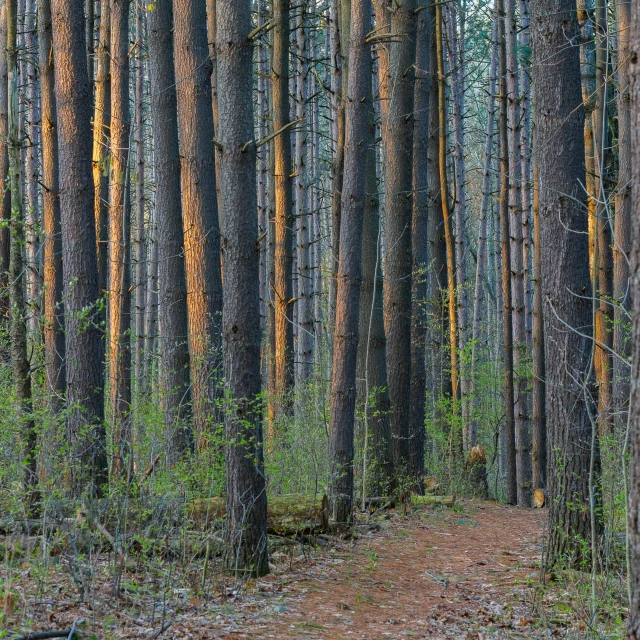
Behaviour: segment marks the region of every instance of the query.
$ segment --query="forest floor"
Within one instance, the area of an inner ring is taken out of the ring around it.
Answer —
[[[580,587],[562,579],[542,589],[539,572],[546,512],[511,508],[487,502],[463,501],[451,509],[420,508],[407,515],[402,507],[358,525],[351,540],[324,535],[313,547],[281,539],[271,554],[272,573],[263,579],[239,584],[212,578],[204,592],[200,586],[203,564],[202,557],[189,567],[174,560],[150,567],[128,562],[117,599],[113,594],[113,572],[108,557],[94,559],[91,585],[81,600],[78,594],[78,580],[60,564],[58,570],[37,571],[25,561],[11,577],[0,564],[0,587],[10,585],[11,601],[5,597],[0,637],[12,638],[21,632],[71,628],[74,622],[86,638],[109,640],[129,638],[209,639],[220,638],[312,638],[316,639],[443,638],[483,640],[491,638],[583,637],[589,612]]]

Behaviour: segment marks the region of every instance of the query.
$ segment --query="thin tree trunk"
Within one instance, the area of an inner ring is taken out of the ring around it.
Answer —
[[[517,504],[516,445],[515,435],[514,390],[514,377],[511,269],[510,225],[509,212],[509,140],[507,120],[508,112],[506,23],[505,4],[504,0],[497,0],[497,9],[499,24],[498,38],[500,66],[499,70],[501,172],[500,207],[502,276],[503,326],[504,389],[505,417],[504,430],[506,489],[506,501],[510,504]]]
[[[596,75],[595,108],[593,113],[594,154],[596,215],[595,228],[595,254],[597,258],[594,267],[598,271],[593,294],[599,299],[595,315],[594,337],[596,341],[595,346],[594,365],[598,394],[598,419],[601,436],[610,433],[612,425],[612,361],[613,333],[611,329],[613,318],[613,308],[610,301],[613,293],[613,264],[611,228],[609,220],[608,195],[605,183],[609,169],[610,151],[610,139],[608,127],[608,113],[607,96],[609,65],[608,34],[606,0],[596,0],[595,15],[595,30],[596,36],[595,51]]]
[[[333,347],[333,367],[329,437],[329,455],[331,468],[330,491],[333,520],[339,523],[351,523],[353,506],[353,473],[356,371],[361,277],[362,273],[362,237],[366,180],[366,154],[362,154],[361,147],[368,139],[368,114],[371,104],[368,99],[372,72],[370,46],[366,39],[371,23],[370,5],[367,0],[352,0],[349,51],[349,74],[345,104],[345,157],[340,236],[340,257],[337,285],[335,331]]]
[[[275,379],[272,386],[270,402],[275,404],[271,411],[273,416],[287,412],[294,377],[293,362],[294,351],[293,336],[293,292],[292,277],[293,227],[291,147],[289,101],[289,2],[285,0],[275,0],[274,5],[274,29],[272,59],[272,105],[273,133],[281,132],[275,137],[273,147],[274,161],[275,243],[273,293],[275,306]]]
[[[160,376],[167,462],[173,464],[188,450],[190,438],[187,420],[190,415],[191,392],[188,341],[187,296],[184,251],[184,239],[181,209],[181,175],[178,136],[176,86],[173,62],[173,12],[171,3],[161,1],[148,16],[148,37],[151,96],[151,115],[154,126],[154,161],[156,180],[155,214],[157,218],[157,232],[160,321]]]
[[[394,37],[390,44],[388,78],[389,101],[386,119],[383,123],[385,193],[387,250],[386,254],[384,299],[388,317],[385,323],[387,330],[387,360],[390,402],[393,409],[391,416],[393,460],[398,473],[408,472],[411,398],[411,281],[412,267],[411,244],[413,132],[413,105],[415,68],[416,0],[400,0],[390,8],[390,29]]]
[[[174,0],[174,50],[180,145],[184,242],[186,266],[190,361],[194,422],[199,447],[206,446],[214,416],[213,398],[217,395],[221,365],[221,344],[220,323],[222,308],[222,291],[220,261],[220,244],[214,159],[214,131],[211,101],[211,65],[207,40],[206,7],[205,0]]]
[[[430,92],[431,88],[430,55],[431,23],[433,19],[433,10],[420,11],[417,16],[414,104],[413,163],[413,193],[411,234],[413,267],[412,280],[411,367],[411,388],[409,438],[409,472],[419,487],[424,473],[426,378],[425,355],[427,319],[426,315],[427,295],[428,230],[428,161]]]
[[[629,337],[629,315],[631,308],[631,295],[629,289],[629,259],[632,241],[631,146],[632,140],[629,90],[630,74],[630,55],[629,38],[631,4],[626,0],[618,0],[616,4],[618,44],[618,180],[615,198],[615,219],[613,249],[613,297],[615,301],[613,324],[613,350],[628,361],[631,355],[631,341]],[[613,357],[613,406],[617,431],[622,432],[627,425],[629,394],[629,368],[619,357]]]
[[[497,40],[498,20],[494,12],[492,40],[492,49],[489,76],[489,94],[488,99],[486,139],[483,171],[482,200],[478,238],[477,258],[472,328],[471,378],[472,382],[471,395],[473,403],[477,403],[477,381],[478,373],[475,369],[478,359],[478,349],[480,338],[480,320],[484,297],[484,283],[485,265],[487,261],[487,222],[491,212],[490,208],[492,193],[492,169],[496,114],[495,103],[497,78],[498,52]],[[477,420],[472,414],[469,424],[468,445],[471,449],[477,442]]]
[[[10,257],[10,232],[9,227],[11,215],[11,195],[10,190],[9,167],[8,145],[2,144],[0,148],[0,214],[3,224],[0,230],[0,325],[4,329],[8,328],[7,322],[9,318],[9,299],[8,295],[9,283],[8,273]],[[0,16],[0,134],[0,140],[8,140],[8,116],[9,102],[8,93],[7,40],[6,1],[0,9],[5,14]],[[3,348],[2,361],[9,359]]]
[[[109,334],[110,417],[113,428],[112,436],[114,451],[112,474],[117,477],[124,473],[128,475],[132,472],[132,462],[130,410],[131,399],[130,300],[130,230],[129,173],[130,133],[129,84],[130,71],[129,56],[129,0],[111,0],[111,161],[109,236]]]
[[[81,3],[70,3],[65,0],[53,0],[53,49],[56,54],[56,72],[55,77],[58,118],[58,139],[60,159],[60,199],[64,274],[67,396],[67,440],[69,452],[71,488],[75,495],[100,495],[107,476],[106,437],[104,426],[104,399],[100,332],[95,322],[87,321],[87,312],[94,321],[99,295],[95,229],[93,213],[93,182],[91,174],[91,93],[88,81],[83,9]]]
[[[217,0],[218,28],[217,39],[218,81],[224,89],[219,95],[219,111],[221,154],[220,180],[225,285],[224,290],[224,308],[222,324],[226,383],[232,405],[226,413],[226,472],[227,516],[226,535],[230,552],[227,558],[227,567],[237,573],[261,576],[269,572],[266,527],[267,501],[262,458],[261,410],[259,397],[261,389],[260,363],[259,258],[255,243],[257,236],[256,149],[254,144],[246,145],[254,139],[252,84],[252,43],[247,37],[251,29],[251,3],[247,0]]]
[[[457,291],[455,241],[453,230],[453,222],[450,208],[447,169],[447,135],[446,90],[444,56],[444,42],[442,5],[438,3],[436,7],[436,36],[439,91],[438,89],[439,137],[439,168],[441,199],[447,255],[447,296],[449,311],[449,342],[451,369],[452,410],[455,415],[459,412],[460,393],[458,337],[458,310],[456,301]],[[450,444],[452,460],[462,445],[461,439],[453,429],[450,435]]]
[[[97,257],[99,290],[101,294],[106,291],[108,270],[107,249],[109,186],[109,141],[111,122],[111,80],[110,71],[111,11],[110,0],[101,0],[100,26],[97,56],[97,71],[95,81],[95,106],[93,118],[93,153],[92,157],[94,197],[95,234],[97,241],[96,249]]]
[[[524,250],[522,222],[523,212],[522,206],[521,131],[521,119],[518,77],[516,1],[506,0],[507,95],[508,99],[508,113],[507,120],[509,144],[508,151],[510,242],[512,303],[513,349],[516,449],[517,494],[518,505],[528,507],[531,502],[531,455],[530,422],[528,400],[527,351]]]
[[[533,431],[532,454],[532,489],[547,488],[547,440],[546,407],[545,343],[544,334],[542,264],[541,230],[539,206],[539,171],[536,157],[534,157],[533,175],[534,179],[533,188],[534,258],[534,288],[533,347]]]
[[[11,239],[9,273],[10,281],[9,295],[10,299],[11,325],[10,335],[16,405],[21,419],[21,425],[23,445],[24,473],[23,483],[29,510],[34,511],[38,500],[37,489],[37,435],[32,406],[32,383],[29,358],[27,352],[27,329],[24,290],[25,279],[24,274],[23,247],[25,238],[21,182],[22,172],[20,156],[21,146],[21,135],[19,126],[18,101],[18,55],[17,32],[17,0],[7,0],[6,9],[7,39],[6,43],[8,78],[8,140],[10,172],[11,204],[11,218],[10,227]]]
[[[63,290],[62,234],[60,212],[59,167],[58,160],[57,115],[54,70],[55,61],[52,49],[52,24],[50,0],[38,0],[38,45],[41,82],[42,118],[42,183],[44,247],[44,340],[46,371],[46,383],[48,405],[52,413],[56,413],[63,407],[65,384],[65,352]]]
[[[546,554],[550,564],[559,561],[578,564],[587,557],[594,523],[598,535],[599,525],[590,507],[590,469],[597,453],[597,443],[593,438],[585,386],[589,384],[589,364],[592,345],[592,315],[591,288],[588,259],[587,219],[584,213],[586,205],[583,189],[585,179],[584,160],[584,112],[582,106],[579,53],[577,48],[566,46],[567,39],[578,36],[575,0],[538,0],[532,13],[533,79],[535,86],[535,130],[539,172],[540,243],[543,287],[548,439],[549,535]]]
[[[145,234],[145,178],[144,119],[144,77],[143,54],[144,41],[143,20],[143,11],[136,3],[134,7],[136,40],[135,59],[136,77],[135,94],[135,136],[136,178],[135,199],[136,204],[135,213],[135,280],[134,284],[135,298],[135,321],[134,378],[138,392],[144,394],[148,393],[150,381],[145,378],[145,323],[147,308],[147,244]]]

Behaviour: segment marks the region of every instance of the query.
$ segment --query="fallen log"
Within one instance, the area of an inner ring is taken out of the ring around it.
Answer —
[[[454,505],[456,499],[454,495],[448,496],[439,496],[431,495],[421,496],[415,494],[411,496],[411,500],[412,504],[417,505],[442,505],[450,507]]]
[[[64,630],[31,633],[12,639],[15,640],[45,640],[55,638],[64,638],[79,637],[78,632],[73,629],[68,629]]]
[[[270,534],[287,535],[312,531],[327,531],[329,527],[329,508],[327,495],[290,494],[292,495],[276,496],[268,498],[267,517],[267,529]],[[195,500],[188,505],[188,517],[198,526],[204,526],[224,517],[226,512],[226,502],[224,497],[214,497]]]

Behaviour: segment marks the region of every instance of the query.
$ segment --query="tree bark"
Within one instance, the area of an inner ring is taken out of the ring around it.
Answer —
[[[101,294],[106,293],[108,272],[107,247],[109,201],[109,141],[111,122],[111,91],[110,60],[111,30],[111,9],[110,0],[101,0],[100,27],[97,54],[97,71],[95,79],[95,106],[93,118],[93,147],[92,162],[93,172],[95,229],[99,290]]]
[[[630,53],[629,40],[630,18],[630,3],[623,0],[617,0],[616,5],[618,49],[618,94],[617,98],[618,120],[618,178],[615,199],[614,237],[613,248],[613,297],[615,302],[613,324],[613,350],[627,360],[630,360],[632,346],[629,334],[629,322],[631,306],[629,258],[632,240],[632,193],[631,142],[632,138],[629,88],[630,76]],[[613,357],[613,407],[617,431],[622,432],[627,426],[629,394],[629,366],[617,357]]]
[[[429,9],[417,13],[414,103],[413,161],[413,193],[411,235],[413,268],[412,279],[411,352],[411,388],[409,438],[409,472],[419,487],[424,473],[425,449],[425,423],[426,377],[425,355],[427,322],[426,309],[427,302],[428,232],[428,171],[429,111],[431,84],[430,61],[430,45],[433,17],[433,11]]]
[[[368,112],[371,107],[370,101],[371,63],[370,44],[365,41],[371,25],[370,5],[367,0],[352,0],[349,52],[349,74],[345,104],[345,157],[340,234],[340,257],[337,288],[335,330],[333,346],[333,369],[331,395],[331,414],[329,431],[330,497],[333,520],[339,523],[351,523],[353,508],[353,472],[356,377],[360,291],[362,272],[362,233],[366,187],[366,155],[360,150],[368,138]]]
[[[181,206],[180,158],[179,154],[175,73],[173,63],[173,12],[171,3],[161,1],[148,16],[148,37],[151,96],[151,115],[154,126],[154,163],[156,179],[155,213],[157,217],[157,231],[161,346],[160,351],[160,373],[167,462],[174,463],[188,450],[190,437],[187,421],[190,415],[191,392],[188,341],[187,296],[184,253],[184,239]]]
[[[212,400],[218,393],[219,376],[221,372],[221,343],[220,324],[222,308],[222,291],[220,261],[220,242],[214,160],[214,131],[211,101],[211,65],[207,40],[206,7],[205,0],[174,0],[174,52],[177,95],[182,194],[182,204],[186,269],[190,361],[194,424],[199,446],[206,446],[215,414]]]
[[[7,322],[9,318],[9,299],[8,295],[9,283],[8,273],[10,257],[10,233],[9,228],[11,213],[11,201],[9,171],[8,145],[2,144],[0,148],[0,214],[3,225],[0,231],[0,324],[4,330],[8,328]],[[8,87],[7,48],[6,49],[7,36],[6,1],[0,9],[4,14],[0,20],[0,139],[6,140],[8,136],[8,110],[9,106]],[[9,359],[3,348],[2,353],[3,361]]]
[[[507,86],[508,110],[507,124],[508,128],[510,248],[511,263],[510,267],[512,295],[513,350],[516,450],[517,496],[518,505],[528,507],[531,503],[531,450],[529,406],[528,399],[527,352],[524,247],[522,222],[523,216],[522,195],[521,138],[521,117],[518,75],[516,1],[506,0],[505,6],[506,12]]]
[[[274,5],[274,29],[272,59],[272,113],[274,133],[281,131],[274,139],[273,145],[274,163],[275,229],[275,247],[273,292],[275,308],[275,342],[274,347],[275,375],[271,388],[272,417],[287,413],[294,376],[293,363],[294,350],[293,337],[293,297],[292,278],[293,228],[291,142],[290,128],[282,129],[290,123],[289,86],[289,24],[290,16],[288,0],[275,0]]]
[[[575,0],[538,0],[532,13],[533,64],[535,91],[535,125],[539,172],[539,207],[545,344],[548,441],[549,536],[546,555],[550,564],[560,561],[577,564],[586,558],[594,523],[596,536],[600,530],[596,514],[592,524],[590,503],[590,467],[597,452],[597,442],[593,438],[587,403],[587,392],[592,334],[591,282],[589,273],[586,204],[583,188],[585,181],[584,154],[584,113],[581,94],[579,50],[574,47],[566,47],[567,39],[578,36]]]
[[[640,8],[634,2],[631,6],[629,41],[629,81],[631,148],[631,196],[633,204],[632,214],[636,227],[631,252],[630,291],[633,308],[632,344],[633,360],[631,375],[631,395],[629,407],[629,416],[631,460],[629,484],[628,519],[628,527],[630,559],[630,581],[631,599],[629,606],[628,639],[633,640],[640,640],[640,235],[637,231],[640,194]]]
[[[251,30],[251,3],[247,0],[217,0],[217,53],[219,86],[225,89],[219,93],[219,135],[221,146],[221,200],[224,271],[225,279],[222,327],[224,340],[224,356],[226,383],[231,404],[225,418],[227,439],[226,454],[227,519],[226,534],[230,550],[226,566],[233,571],[260,576],[269,572],[266,534],[267,500],[262,458],[261,407],[259,284],[259,257],[257,216],[256,165],[256,149],[254,145],[252,47],[248,35]]]
[[[514,374],[512,309],[511,264],[509,201],[509,156],[507,62],[506,17],[504,0],[497,0],[497,8],[499,27],[498,37],[499,49],[499,62],[500,130],[501,166],[500,209],[502,276],[504,384],[505,421],[503,431],[506,483],[506,500],[508,504],[517,504],[517,467],[516,460]]]
[[[44,340],[46,371],[47,402],[52,413],[57,413],[63,407],[65,384],[65,349],[63,291],[62,234],[60,212],[59,166],[57,128],[57,114],[54,71],[55,58],[52,49],[52,24],[50,0],[38,0],[38,46],[41,83],[42,129],[42,183],[44,247]]]
[[[93,182],[91,174],[91,92],[88,82],[83,9],[81,3],[70,3],[65,0],[53,0],[53,48],[56,53],[56,70],[55,79],[58,116],[58,139],[60,159],[60,198],[64,273],[67,397],[67,437],[70,465],[69,474],[74,495],[100,494],[107,477],[106,436],[103,421],[104,417],[100,333],[95,323],[96,307],[99,296],[95,246],[96,242],[93,208]]]
[[[388,316],[385,322],[387,329],[387,360],[390,402],[392,407],[391,419],[393,460],[397,473],[407,473],[409,462],[409,435],[411,392],[411,282],[412,266],[411,245],[413,130],[413,107],[415,68],[416,0],[400,0],[390,7],[390,31],[394,35],[389,45],[388,92],[388,111],[382,124],[385,160],[384,165],[387,249],[386,254],[384,299]]]
[[[129,51],[129,0],[111,0],[111,156],[109,239],[109,347],[110,418],[113,429],[112,438],[114,449],[114,457],[112,463],[112,475],[117,477],[124,473],[132,474],[131,426],[130,417],[131,393],[131,349],[129,332],[131,327],[130,306],[130,222],[129,179],[130,133],[129,82],[130,74]]]

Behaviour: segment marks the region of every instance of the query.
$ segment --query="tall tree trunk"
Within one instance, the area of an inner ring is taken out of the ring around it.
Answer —
[[[367,124],[364,216],[362,232],[362,276],[360,290],[359,340],[357,354],[357,397],[364,424],[363,463],[362,481],[364,497],[388,495],[393,481],[393,467],[391,443],[391,431],[386,356],[386,339],[384,323],[382,259],[380,241],[380,202],[378,188],[376,166],[377,155],[375,114],[372,101],[373,90],[371,78],[367,85],[368,120]]]
[[[11,195],[10,190],[9,167],[8,145],[2,144],[0,148],[0,214],[3,224],[0,230],[0,326],[6,330],[9,317],[9,300],[8,296],[9,282],[8,272],[10,257],[10,232],[9,228],[11,213]],[[8,85],[7,50],[6,44],[7,37],[6,1],[0,9],[5,14],[0,16],[0,140],[8,140],[8,112],[9,106]],[[3,349],[2,357],[3,361],[9,358]]]
[[[424,472],[425,446],[425,423],[426,377],[425,356],[427,319],[426,315],[427,293],[428,231],[428,174],[429,110],[431,85],[430,54],[431,24],[433,20],[433,10],[421,10],[417,16],[414,102],[413,163],[413,193],[411,234],[413,267],[412,280],[411,353],[411,388],[409,438],[409,471],[412,478],[419,482]]]
[[[10,173],[11,205],[11,216],[10,229],[11,237],[9,273],[10,283],[9,291],[11,319],[11,353],[17,409],[21,418],[24,464],[24,488],[27,493],[27,502],[30,511],[34,510],[38,498],[36,489],[37,483],[36,467],[37,463],[37,433],[33,416],[32,395],[32,383],[29,358],[27,351],[27,328],[24,289],[25,284],[23,250],[25,237],[21,181],[22,173],[20,156],[21,146],[21,134],[19,126],[18,101],[18,79],[17,6],[16,0],[6,0],[7,39],[6,43],[8,78],[8,138]]]
[[[482,200],[478,238],[477,258],[472,328],[471,378],[472,382],[471,395],[473,403],[477,403],[477,382],[478,374],[475,369],[478,359],[478,349],[480,338],[480,320],[484,297],[484,284],[485,264],[487,260],[487,223],[491,212],[493,148],[494,142],[496,113],[495,104],[497,77],[498,55],[497,37],[498,31],[498,19],[494,11],[492,39],[491,60],[489,74],[489,94],[488,99],[486,139],[483,171]],[[468,427],[469,431],[467,438],[469,447],[475,446],[477,442],[477,420],[472,414]]]
[[[632,230],[631,141],[632,137],[631,124],[629,86],[630,78],[630,58],[629,35],[631,9],[628,0],[618,0],[616,4],[618,49],[618,180],[615,199],[615,218],[613,250],[613,297],[615,302],[613,324],[613,350],[628,361],[631,355],[631,341],[629,337],[629,315],[631,308],[631,295],[629,289],[629,261],[632,239]],[[617,431],[621,432],[626,428],[628,412],[629,392],[629,368],[619,357],[613,357],[613,406]]]
[[[93,211],[93,182],[91,174],[91,92],[88,82],[83,9],[81,3],[70,3],[65,0],[53,0],[53,49],[56,54],[55,83],[58,113],[58,138],[60,161],[60,198],[64,273],[67,398],[67,439],[69,451],[71,485],[74,495],[99,494],[107,476],[106,437],[104,425],[104,401],[100,332],[94,320],[99,295],[95,246],[96,241]]]
[[[532,489],[545,488],[547,484],[547,440],[546,407],[545,344],[544,334],[542,264],[541,230],[539,204],[539,171],[537,158],[534,154],[533,182],[534,264],[533,357],[533,424],[532,459]]]
[[[309,232],[311,223],[310,198],[309,150],[308,139],[312,126],[307,99],[307,74],[309,66],[307,56],[307,24],[306,9],[304,4],[299,7],[296,19],[296,49],[297,63],[296,86],[296,120],[301,121],[298,125],[295,144],[296,154],[295,170],[296,198],[296,214],[298,233],[297,243],[298,269],[298,285],[297,306],[298,310],[297,381],[303,387],[311,376],[313,353],[313,319],[312,312]]]
[[[187,451],[190,438],[187,422],[190,412],[191,395],[188,338],[187,298],[181,205],[180,159],[178,137],[176,87],[173,60],[173,14],[171,2],[160,2],[148,16],[148,38],[151,97],[151,116],[154,127],[154,160],[156,184],[155,214],[157,218],[157,232],[161,345],[159,366],[165,433],[165,445],[168,464],[174,463]]]
[[[135,344],[134,355],[135,359],[134,376],[137,392],[144,394],[148,393],[149,387],[149,382],[145,377],[145,323],[147,307],[147,244],[145,234],[145,183],[144,112],[144,68],[143,59],[144,43],[143,10],[136,4],[134,8],[136,41],[135,58],[136,77],[135,96],[135,133],[136,181],[135,200],[136,204],[135,215],[135,280],[134,284],[135,298]]]
[[[175,72],[176,76],[182,191],[182,204],[186,269],[190,360],[194,423],[199,446],[205,446],[214,414],[212,401],[217,393],[221,362],[221,344],[220,323],[222,308],[222,291],[220,261],[220,244],[214,160],[214,131],[211,101],[211,65],[207,40],[206,7],[205,0],[174,0]]]
[[[275,227],[275,247],[273,292],[275,307],[275,342],[274,346],[275,378],[271,387],[270,402],[275,404],[271,411],[273,416],[286,412],[294,377],[293,364],[294,349],[293,340],[293,300],[292,277],[293,228],[291,148],[289,90],[289,2],[285,0],[275,0],[274,5],[274,27],[272,61],[272,106],[273,132],[278,133],[273,142],[274,165]]]
[[[262,453],[261,415],[259,395],[261,390],[260,364],[259,255],[256,249],[257,236],[256,149],[252,143],[254,135],[252,84],[252,44],[248,37],[251,27],[251,3],[247,0],[217,0],[217,41],[218,81],[224,89],[219,95],[219,113],[221,153],[221,206],[224,241],[222,245],[225,277],[223,318],[224,354],[226,383],[232,405],[226,414],[227,536],[230,551],[226,565],[234,571],[260,576],[269,572],[266,527],[267,500],[264,473],[261,467]]]
[[[87,59],[88,79],[90,88],[94,86],[94,39],[95,17],[95,6],[96,0],[84,0],[85,4],[85,26]],[[109,0],[101,0],[105,2]]]
[[[447,278],[447,297],[449,312],[449,342],[451,369],[452,410],[455,415],[459,411],[460,393],[458,339],[458,310],[456,301],[457,293],[456,259],[455,252],[455,240],[453,232],[453,223],[450,205],[447,171],[447,134],[446,87],[444,56],[444,47],[443,16],[442,7],[439,2],[436,6],[436,34],[438,77],[439,149],[439,169],[441,200],[446,248]],[[453,428],[451,432],[450,439],[451,457],[453,458],[462,445],[461,439]]]
[[[107,249],[109,186],[109,141],[111,122],[111,77],[110,73],[111,13],[110,0],[100,0],[100,26],[97,56],[97,71],[95,81],[95,106],[93,118],[93,152],[92,157],[94,196],[94,207],[96,246],[98,273],[99,291],[102,295],[107,290],[107,276],[108,272]]]
[[[383,134],[385,159],[384,166],[387,245],[384,294],[387,313],[387,359],[389,392],[392,409],[391,419],[393,459],[398,473],[409,472],[409,435],[411,392],[411,282],[412,266],[411,245],[413,130],[413,107],[415,68],[416,0],[399,0],[390,9],[390,29],[394,37],[390,44],[388,78],[388,111],[382,127],[387,131]]]
[[[613,333],[611,329],[613,318],[613,309],[611,302],[613,291],[613,264],[611,228],[607,201],[608,195],[606,184],[608,177],[610,158],[610,140],[608,124],[608,110],[607,97],[609,66],[608,35],[606,0],[596,0],[595,15],[595,51],[596,75],[595,108],[593,112],[594,154],[596,216],[595,227],[595,249],[597,276],[595,280],[594,294],[598,299],[594,327],[595,347],[594,364],[598,394],[598,420],[601,435],[609,434],[612,425],[612,361]]]
[[[586,204],[583,192],[585,178],[584,159],[584,113],[581,94],[579,50],[574,47],[566,47],[567,38],[577,37],[576,0],[538,0],[532,13],[533,79],[535,86],[535,130],[539,172],[539,208],[543,298],[545,302],[544,327],[545,336],[548,442],[548,482],[550,502],[547,556],[551,563],[561,559],[572,564],[581,562],[585,557],[585,543],[591,540],[593,523],[598,534],[597,516],[591,511],[590,478],[594,483],[592,464],[597,453],[597,442],[593,438],[585,387],[588,383],[592,328],[591,288],[588,257],[587,219],[584,214]]]
[[[112,472],[114,476],[132,472],[131,430],[130,416],[131,392],[131,356],[129,331],[131,326],[130,309],[130,232],[129,171],[130,139],[129,80],[130,75],[129,52],[129,0],[111,0],[111,167],[109,233],[109,331],[110,420],[113,426],[112,438],[114,449]]]
[[[53,413],[57,413],[63,406],[65,385],[65,352],[63,290],[63,275],[58,152],[57,121],[54,69],[55,60],[52,48],[52,24],[50,0],[38,0],[38,46],[41,83],[42,119],[42,183],[44,246],[44,339],[46,370],[46,382],[48,406]]]
[[[508,130],[507,41],[506,37],[507,23],[504,0],[498,0],[497,7],[499,26],[498,36],[500,65],[499,70],[501,171],[500,206],[502,277],[504,384],[505,419],[503,440],[505,447],[506,501],[510,504],[517,504],[517,481],[516,460],[514,374],[512,304],[509,199],[509,137]]]
[[[521,134],[521,118],[518,76],[516,0],[506,0],[507,95],[508,99],[508,113],[507,120],[509,144],[508,150],[509,166],[509,204],[512,305],[513,349],[516,449],[517,501],[520,506],[531,506],[531,455],[530,422],[528,400],[527,351],[524,250],[522,221],[523,215],[522,201]]]
[[[633,306],[633,324],[631,338],[633,354],[633,361],[631,375],[631,397],[629,407],[629,416],[631,455],[630,477],[629,481],[628,526],[630,558],[629,570],[630,574],[631,600],[629,608],[628,640],[640,640],[640,234],[636,232],[639,218],[640,190],[640,72],[640,7],[634,2],[631,6],[629,42],[629,85],[630,107],[631,155],[631,196],[633,204],[633,220],[636,226],[631,253],[632,264],[630,273],[631,281],[630,294]]]
[[[439,92],[438,59],[435,32],[435,10],[430,23],[431,34],[430,41],[430,63],[431,85],[429,107],[429,136],[427,158],[428,199],[429,203],[428,222],[428,236],[430,265],[429,276],[430,303],[428,312],[432,319],[429,335],[429,348],[433,358],[432,370],[433,388],[433,401],[437,411],[437,420],[445,429],[444,418],[440,410],[442,399],[451,399],[453,393],[451,385],[450,366],[450,351],[447,347],[448,339],[447,285],[447,261],[440,179]]]
[[[372,103],[368,99],[372,71],[370,47],[367,38],[371,23],[370,5],[368,0],[352,0],[349,52],[349,74],[345,104],[345,157],[340,234],[340,256],[336,305],[335,332],[333,346],[333,366],[329,436],[329,455],[331,468],[330,491],[333,520],[339,523],[351,522],[353,501],[353,471],[356,373],[361,275],[363,215],[366,190],[366,155],[360,151],[368,138],[368,113]]]

